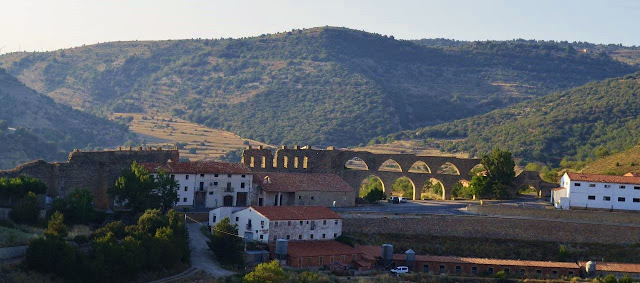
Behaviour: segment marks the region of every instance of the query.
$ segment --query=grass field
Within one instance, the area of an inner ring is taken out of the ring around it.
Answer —
[[[217,160],[228,152],[244,148],[248,145],[257,146],[259,145],[270,146],[263,143],[243,138],[230,132],[209,128],[201,125],[165,115],[150,113],[143,114],[131,113],[115,113],[112,118],[125,117],[131,117],[132,120],[128,123],[130,131],[136,133],[144,142],[148,146],[157,146],[172,147],[180,143],[180,156],[188,158],[193,161],[196,160]]]
[[[586,165],[582,170],[583,173],[605,174],[618,175],[622,175],[629,172],[640,172],[640,146],[636,146],[625,151],[613,154],[596,160]]]

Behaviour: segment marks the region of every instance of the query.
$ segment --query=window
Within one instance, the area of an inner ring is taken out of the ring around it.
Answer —
[[[625,202],[625,200],[626,202],[625,197],[618,197],[618,202]]]
[[[462,273],[461,272],[461,266],[455,266],[455,272],[458,274]]]
[[[301,196],[298,196],[299,201],[301,198]]]
[[[322,234],[322,238],[325,239],[326,238],[325,234]]]
[[[640,186],[634,186],[634,190],[640,190]]]
[[[187,198],[183,198],[183,202],[187,202]]]
[[[537,275],[539,275],[543,272],[539,269],[537,269],[536,272]]]
[[[588,198],[588,200],[595,200],[595,196],[593,195],[589,195]]]
[[[288,226],[291,226],[291,221],[288,221]]]
[[[213,182],[214,187],[215,186],[218,186],[218,182]]]
[[[238,222],[239,221],[239,217],[235,217],[235,221]]]
[[[554,276],[557,276],[558,272],[557,270],[553,270],[552,273]]]
[[[171,175],[171,180],[175,180],[175,175]]]
[[[335,261],[335,256],[331,256],[330,259],[330,263],[334,263]]]
[[[487,271],[487,272],[489,275],[493,274],[494,270],[494,268],[493,267],[489,267]]]
[[[215,214],[213,217],[213,221],[215,224],[217,216]]]
[[[279,222],[275,221],[274,223],[274,227],[277,227]]]
[[[261,168],[266,168],[266,157],[264,156],[262,156],[261,161]]]
[[[313,239],[314,237],[314,235],[312,234],[310,234],[310,239]]]
[[[213,195],[213,191],[209,191],[208,193],[209,195]]]
[[[185,186],[184,189],[184,191],[188,191],[188,186]]]
[[[250,159],[250,164],[249,166],[253,168],[254,166],[255,161],[255,157],[252,156]]]
[[[430,265],[426,264],[424,265],[423,266],[423,272],[428,273],[429,271],[429,266]]]
[[[572,276],[573,274],[574,276],[574,272],[572,271],[568,271],[568,275]]]
[[[336,218],[335,223],[335,225],[338,225],[338,220]]]
[[[625,189],[627,187],[624,185],[619,185],[620,190],[621,189]]]
[[[265,222],[263,221],[261,221],[261,226],[264,226],[265,224]]]
[[[308,168],[308,157],[305,156],[303,159],[303,168],[306,169]]]
[[[633,198],[633,202],[636,203],[640,203],[640,198]]]
[[[610,201],[610,196],[603,196],[603,201]]]
[[[608,184],[605,184],[604,186],[605,188],[609,188],[612,186]]]
[[[440,274],[446,273],[445,272],[445,265],[440,265],[439,268]]]
[[[245,188],[245,184],[246,183],[242,182],[240,187],[243,188]]]
[[[525,274],[525,269],[520,269],[520,274]]]
[[[219,174],[214,174],[214,178],[215,176],[217,179],[218,175]]]
[[[472,267],[472,272],[470,272],[474,275],[477,275],[477,270],[479,269],[475,266]]]
[[[509,274],[510,273],[510,269],[509,268],[505,268],[504,271],[505,273]]]
[[[311,200],[314,200],[314,196],[311,196]]]
[[[333,236],[335,238],[337,238],[337,233],[334,233]]]
[[[301,240],[302,240],[302,235],[299,235],[298,239]]]
[[[247,176],[245,175],[241,175],[241,178],[245,178]]]
[[[288,241],[290,239],[290,235],[287,235],[286,238]]]
[[[594,187],[597,185],[593,184],[589,184],[589,187]]]
[[[288,157],[286,156],[285,155],[283,159],[284,165],[283,164],[284,168],[288,168]]]
[[[206,176],[204,174],[200,174],[200,177],[203,178]]]
[[[259,238],[262,239],[263,239],[263,235],[260,235]]]
[[[204,182],[200,182],[199,185],[199,190],[202,191],[204,190]]]
[[[327,221],[325,220],[323,220],[323,225],[326,225],[327,223]]]
[[[298,168],[298,165],[299,161],[298,157],[294,157],[294,168]]]
[[[581,186],[581,183],[574,183],[574,186]]]
[[[302,225],[303,225],[303,221],[300,221],[299,224]]]

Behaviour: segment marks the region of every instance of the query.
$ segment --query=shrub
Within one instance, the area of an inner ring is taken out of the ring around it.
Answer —
[[[37,238],[31,241],[26,252],[26,263],[29,268],[44,273],[52,273],[67,278],[74,274],[74,271],[76,267],[76,255],[72,247],[62,240],[57,238],[48,238]]]
[[[375,203],[382,199],[382,198],[384,194],[382,190],[375,188],[371,190],[363,197],[366,200],[370,203]]]
[[[264,282],[277,283],[284,282],[287,278],[287,276],[282,268],[278,262],[275,260],[268,263],[262,263],[257,266],[254,271],[247,274],[243,277],[243,282],[248,283],[260,283]]]
[[[38,204],[36,195],[32,192],[28,192],[26,196],[19,202],[15,205],[10,214],[11,219],[17,223],[35,224],[39,218],[40,212],[40,208]]]
[[[56,211],[52,216],[48,223],[48,228],[44,231],[44,235],[48,238],[53,238],[64,239],[68,234],[66,225],[64,223],[64,218],[63,214],[58,211]]]

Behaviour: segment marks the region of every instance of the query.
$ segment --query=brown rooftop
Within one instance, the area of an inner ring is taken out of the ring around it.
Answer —
[[[202,174],[206,173],[229,174],[250,174],[251,172],[249,168],[240,163],[215,162],[213,161],[197,161],[195,162],[169,162],[165,165],[156,163],[143,163],[142,165],[151,173],[156,173],[160,170],[163,170],[168,173],[179,174]]]
[[[548,268],[568,268],[579,269],[580,267],[576,262],[554,262],[540,261],[520,260],[500,259],[478,258],[465,257],[445,256],[421,255],[415,255],[415,261],[450,263],[489,265],[500,266],[522,266]],[[357,249],[364,253],[374,257],[381,257],[382,246],[358,246]],[[407,257],[403,254],[394,254],[393,256],[394,260],[402,260]]]
[[[596,270],[599,271],[617,272],[636,273],[640,273],[640,264],[632,263],[626,263],[604,262],[596,262]],[[581,267],[586,267],[586,262],[583,261],[579,263]]]
[[[346,192],[354,192],[354,189],[341,178],[338,175],[325,173],[254,173],[254,184],[260,185],[266,192],[285,192],[308,191]]]
[[[248,209],[252,209],[264,216],[270,220],[306,220],[329,219],[342,219],[342,217],[336,213],[325,207],[321,206],[263,206],[253,207],[253,206]]]
[[[343,255],[361,254],[361,252],[354,248],[345,244],[336,241],[330,240],[324,241],[293,241],[288,243],[288,255],[292,257],[307,257],[320,256]]]
[[[631,184],[640,184],[640,177],[630,176],[622,176],[608,175],[596,174],[574,173],[567,173],[571,181],[580,181],[591,182],[608,183]]]

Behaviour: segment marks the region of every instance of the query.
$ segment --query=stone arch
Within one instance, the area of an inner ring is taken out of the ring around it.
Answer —
[[[456,175],[460,175],[460,171],[457,166],[450,162],[446,162],[441,165],[438,168],[436,172],[436,173],[441,174]]]
[[[421,174],[430,173],[432,172],[430,167],[423,161],[417,161],[409,168],[408,172],[413,173],[417,173]]]
[[[378,171],[397,172],[403,172],[401,167],[399,163],[396,161],[392,159],[388,159],[382,163],[378,169]]]
[[[420,198],[423,199],[427,198],[428,199],[435,199],[446,200],[446,189],[443,182],[441,180],[434,178],[429,178],[424,184],[421,189]]]
[[[474,176],[480,173],[481,172],[486,170],[486,169],[482,163],[478,163],[469,170],[468,175],[470,176]]]
[[[352,170],[369,170],[369,168],[366,162],[362,159],[358,157],[353,157],[345,162],[344,167],[345,169]]]
[[[414,182],[409,177],[403,176],[396,179],[393,184],[389,195],[392,195],[402,197],[413,200],[416,196],[416,187]],[[409,187],[410,184],[410,189]]]
[[[386,193],[385,187],[384,183],[380,177],[372,174],[363,179],[358,190],[358,197],[364,197],[368,191],[372,188],[366,188],[365,190],[365,186],[369,185],[372,182],[379,182],[380,186],[378,188],[382,189],[383,193]],[[375,185],[373,185],[373,187],[378,187]]]

